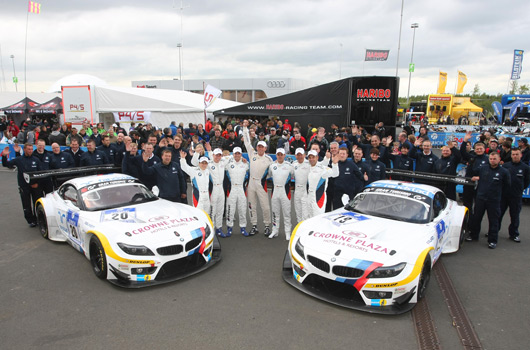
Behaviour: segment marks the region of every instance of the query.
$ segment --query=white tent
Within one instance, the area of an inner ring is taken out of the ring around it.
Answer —
[[[153,125],[160,127],[166,127],[170,125],[171,121],[177,122],[177,126],[182,121],[186,127],[188,123],[204,123],[205,119],[204,110],[204,102],[203,95],[185,91],[157,89],[133,88],[127,88],[104,86],[95,86],[95,111],[99,116],[99,120],[106,124],[114,121],[113,112],[121,112],[150,111],[151,115],[150,120]],[[207,118],[213,119],[213,111],[240,105],[240,103],[228,100],[217,98],[212,105],[207,108]]]

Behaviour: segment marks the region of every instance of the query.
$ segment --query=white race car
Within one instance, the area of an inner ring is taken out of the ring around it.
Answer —
[[[135,288],[177,280],[204,270],[220,260],[221,251],[219,243],[213,232],[210,217],[204,212],[187,205],[164,200],[157,197],[135,178],[121,174],[110,174],[75,178],[64,183],[55,191],[38,200],[36,206],[36,211],[41,235],[49,240],[66,242],[85,255],[90,261],[96,276],[123,287]]]
[[[343,208],[300,222],[293,231],[283,265],[283,277],[289,284],[306,293],[323,300],[346,307],[376,313],[398,314],[408,311],[425,295],[432,267],[442,253],[451,253],[458,250],[464,239],[468,216],[466,208],[449,199],[437,188],[425,185],[385,180],[375,182],[369,185]]]

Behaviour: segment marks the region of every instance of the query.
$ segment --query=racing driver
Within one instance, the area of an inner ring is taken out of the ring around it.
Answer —
[[[271,213],[266,183],[267,173],[270,165],[273,161],[271,157],[265,154],[267,146],[266,142],[260,141],[257,143],[256,150],[251,145],[248,127],[249,123],[246,119],[243,124],[243,134],[245,146],[247,150],[250,161],[250,171],[248,191],[248,203],[250,211],[250,216],[252,228],[249,234],[254,235],[258,233],[257,224],[257,201],[259,200],[262,211],[265,228],[264,234],[268,237],[271,233],[270,229],[271,219]]]

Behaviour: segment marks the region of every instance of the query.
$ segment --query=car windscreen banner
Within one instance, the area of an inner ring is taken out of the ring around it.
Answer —
[[[365,61],[385,61],[388,59],[389,53],[390,50],[378,50],[366,49],[365,57]]]

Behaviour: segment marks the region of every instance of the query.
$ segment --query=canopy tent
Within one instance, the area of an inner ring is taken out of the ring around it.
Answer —
[[[31,99],[27,97],[26,97],[21,100],[9,106],[0,109],[6,114],[9,115],[18,115],[27,114],[26,112],[27,108],[28,110],[32,108],[37,105],[38,105],[38,103]]]
[[[150,111],[150,121],[153,125],[161,127],[169,126],[171,121],[182,122],[186,125],[189,123],[204,123],[205,119],[203,95],[185,91],[175,90],[132,88],[127,88],[104,86],[95,86],[93,89],[95,97],[95,110],[100,116],[99,120],[108,123],[114,120],[114,116],[110,113],[125,112]],[[206,110],[207,117],[213,117],[213,111],[236,106],[241,103],[217,98]]]
[[[38,104],[29,110],[30,113],[39,114],[57,114],[62,112],[62,100],[60,97],[56,97],[52,99],[41,104]]]
[[[454,112],[462,111],[467,112],[482,112],[483,110],[482,108],[476,105],[469,101],[464,101],[463,103],[454,106],[453,109]]]
[[[89,85],[106,86],[107,84],[105,81],[95,76],[87,74],[73,74],[71,75],[65,76],[58,80],[47,89],[49,93],[57,92],[61,92],[63,86],[70,86]]]

